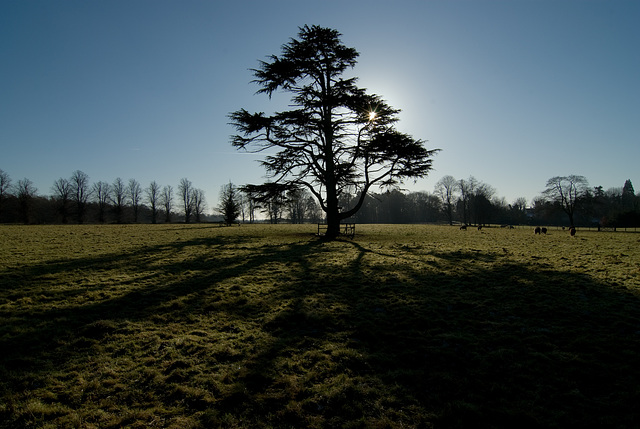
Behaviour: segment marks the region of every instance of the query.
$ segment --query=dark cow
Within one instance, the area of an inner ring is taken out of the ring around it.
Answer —
[[[572,226],[569,228],[570,236],[575,236],[576,232],[576,231],[575,227]]]
[[[482,229],[482,225],[479,225],[477,228],[478,232],[479,231]]]
[[[546,235],[547,231],[547,228],[546,227],[542,227],[541,229],[541,233]]]
[[[539,234],[541,233],[541,229],[540,227],[536,227],[534,230],[534,234]]]
[[[467,228],[467,226],[466,225],[462,225],[461,227],[460,225],[460,230],[466,230]]]

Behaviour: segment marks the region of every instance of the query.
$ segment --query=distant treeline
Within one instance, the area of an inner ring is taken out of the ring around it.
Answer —
[[[170,185],[161,186],[154,181],[144,188],[134,178],[127,182],[118,177],[111,183],[101,181],[90,183],[88,175],[78,170],[72,173],[69,179],[61,178],[55,181],[51,188],[51,195],[45,196],[39,194],[31,181],[25,178],[13,184],[10,177],[0,169],[0,223],[46,224],[51,223],[126,223],[203,222],[221,219],[220,217],[205,214],[206,206],[204,191],[197,189],[188,179],[183,178],[175,189]]]
[[[27,178],[14,183],[6,173],[0,170],[0,223],[52,224],[69,223],[122,223],[217,222],[222,220],[221,209],[212,206],[213,213],[206,213],[205,193],[184,177],[175,189],[170,185],[161,186],[155,181],[143,188],[134,178],[126,182],[119,178],[110,183],[100,181],[91,184],[87,175],[76,170],[69,179],[57,179],[52,186],[50,195],[40,195]],[[458,223],[470,225],[568,225],[567,216],[561,202],[548,193],[534,199],[530,204],[522,197],[510,203],[497,196],[494,188],[473,178],[458,180],[446,175],[437,184],[433,192],[402,192],[398,190],[368,194],[362,207],[350,221],[360,223]],[[230,183],[224,187],[234,186],[237,190],[238,222],[323,222],[323,214],[316,200],[305,190],[286,187],[267,196],[254,194],[252,184],[238,187]],[[632,183],[628,179],[622,187],[605,190],[601,187],[585,187],[576,197],[574,220],[575,226],[640,227],[640,195],[635,195]],[[350,207],[356,199],[355,188],[352,193],[344,192],[341,202],[342,207]]]
[[[363,207],[352,220],[359,223],[443,223],[475,225],[533,225],[568,226],[567,216],[557,203],[536,198],[529,207],[523,197],[510,204],[502,198],[487,198],[482,195],[470,195],[466,202],[461,198],[453,199],[450,217],[446,206],[437,195],[425,192],[402,193],[397,190],[386,193],[368,196]],[[635,206],[623,204],[619,193],[612,191],[597,194],[593,193],[583,200],[576,212],[575,226],[595,227],[599,225],[605,227],[640,227],[640,210],[636,202],[640,202],[640,195],[634,195]]]

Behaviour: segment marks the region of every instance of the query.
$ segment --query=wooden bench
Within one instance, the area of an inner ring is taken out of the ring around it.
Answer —
[[[340,226],[339,234],[346,236],[350,238],[353,238],[355,234],[355,229],[356,223],[341,223]],[[318,236],[322,236],[326,235],[326,233],[328,226],[327,224],[322,224],[318,224]]]

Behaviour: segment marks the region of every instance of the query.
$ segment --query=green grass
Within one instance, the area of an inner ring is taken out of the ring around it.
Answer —
[[[552,229],[547,236],[534,236],[532,230],[489,229],[464,231],[451,227],[358,225],[355,239],[326,242],[314,238],[315,225],[244,226],[223,228],[204,225],[16,226],[0,226],[0,427],[148,428],[271,427],[480,427],[639,427],[640,419],[640,235],[578,231],[576,238]]]

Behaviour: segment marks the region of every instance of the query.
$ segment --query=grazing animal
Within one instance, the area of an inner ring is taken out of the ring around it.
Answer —
[[[462,225],[461,227],[460,225],[460,230],[466,230],[467,228],[467,226],[466,225]]]
[[[536,227],[534,230],[534,236],[535,234],[539,234],[541,233],[541,229],[540,227]]]
[[[575,237],[576,231],[575,227],[571,226],[569,229],[570,234],[573,238],[574,235]]]
[[[546,235],[547,231],[547,228],[546,227],[542,227],[541,229],[541,233]]]
[[[482,229],[482,225],[479,225],[477,228],[478,232],[479,231]]]

